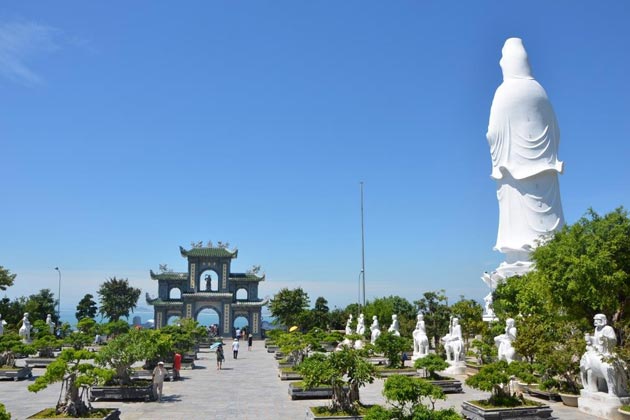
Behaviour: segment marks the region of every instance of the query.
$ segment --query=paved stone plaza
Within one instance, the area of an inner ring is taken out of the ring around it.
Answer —
[[[306,407],[327,404],[327,400],[308,400],[292,401],[287,394],[288,382],[279,380],[277,367],[273,355],[266,352],[262,342],[256,341],[252,352],[241,351],[238,360],[232,360],[231,351],[226,347],[226,362],[222,371],[216,371],[215,355],[207,350],[201,352],[195,369],[182,371],[182,381],[164,383],[164,402],[132,402],[128,403],[114,402],[94,402],[95,407],[120,407],[122,419],[167,419],[171,420],[216,419],[262,420],[269,419],[305,419]],[[0,381],[0,401],[4,403],[14,419],[24,419],[44,408],[54,406],[59,395],[60,383],[36,394],[28,392],[27,387],[33,380],[18,381]],[[462,401],[482,398],[485,394],[465,387],[465,393],[448,395],[448,401],[440,402],[439,406],[454,406],[458,411]],[[383,381],[377,380],[361,390],[362,401],[366,403],[385,403],[381,393]],[[565,407],[560,403],[551,403],[555,416],[561,419],[575,420],[595,418],[581,413],[577,409]],[[44,369],[33,369],[34,376],[42,374]]]

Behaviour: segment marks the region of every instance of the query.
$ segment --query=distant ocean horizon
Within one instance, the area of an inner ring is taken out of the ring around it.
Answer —
[[[144,325],[153,320],[154,316],[154,312],[146,308],[137,308],[139,309],[129,314],[129,317],[122,317],[121,319],[126,321],[130,324],[134,324],[134,318],[139,317],[139,325]],[[202,325],[206,326],[219,323],[218,314],[204,311],[198,316],[198,322]],[[76,310],[66,310],[62,309],[60,318],[62,323],[67,322],[75,329],[78,321],[75,316]],[[244,317],[237,318],[234,327],[239,328],[248,324]],[[107,319],[97,314],[95,318],[96,322],[107,322]],[[271,323],[273,321],[273,317],[267,316],[262,317],[263,322]]]

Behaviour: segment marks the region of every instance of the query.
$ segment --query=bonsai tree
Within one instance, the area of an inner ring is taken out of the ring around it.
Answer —
[[[132,329],[128,333],[118,336],[112,340],[102,349],[97,354],[95,359],[98,364],[102,366],[108,366],[116,372],[112,377],[107,379],[106,383],[114,383],[120,385],[129,385],[132,383],[131,378],[131,368],[134,363],[148,359],[152,359],[156,355],[165,351],[165,348],[171,348],[171,343],[169,337],[160,333],[159,330],[154,330]]]
[[[435,372],[442,371],[448,368],[449,364],[441,357],[436,354],[430,354],[414,361],[414,367],[417,369],[424,369],[426,373],[425,378],[433,380],[438,380],[443,378]]]
[[[584,354],[586,344],[582,334],[575,323],[568,322],[559,326],[554,345],[551,351],[538,355],[537,361],[542,368],[543,378],[549,378],[541,384],[545,387],[552,385],[562,392],[572,394],[578,394],[581,387],[580,370],[580,359],[582,354]]]
[[[513,407],[521,405],[523,401],[510,393],[509,384],[512,373],[507,362],[503,361],[493,363],[482,366],[479,372],[472,376],[466,379],[465,383],[472,388],[491,392],[491,396],[485,403],[495,407]]]
[[[357,350],[343,346],[340,350],[326,355],[317,353],[305,359],[296,369],[303,375],[304,388],[312,388],[323,385],[330,385],[332,389],[331,411],[357,414],[360,398],[359,389],[366,384],[373,382],[375,374],[375,367],[364,359],[366,352],[362,350]]]
[[[11,420],[11,414],[6,411],[4,404],[0,403],[0,420]]]
[[[87,415],[92,409],[88,399],[88,394],[89,386],[94,383],[99,373],[107,374],[93,364],[86,361],[92,358],[93,354],[85,350],[64,349],[57,359],[48,366],[44,375],[38,377],[33,384],[28,386],[28,390],[32,392],[38,392],[57,382],[61,382],[61,391],[60,396],[55,408],[56,415],[65,415],[71,417],[79,417]]]
[[[42,320],[35,321],[33,330],[34,332],[33,337],[34,339],[33,346],[38,352],[38,357],[49,358],[54,357],[54,350],[59,348],[61,345],[61,340],[57,339],[54,334],[50,332],[49,326]]]
[[[384,354],[384,356],[388,358],[388,367],[393,368],[398,368],[403,365],[402,356],[403,351],[409,348],[410,344],[408,339],[392,334],[386,333],[380,335],[374,343],[376,350]]]
[[[15,359],[17,355],[27,355],[32,353],[36,350],[32,345],[24,344],[18,334],[14,332],[10,332],[0,336],[0,368],[15,368]]]
[[[197,321],[190,319],[183,319],[176,325],[169,325],[157,330],[162,337],[155,343],[159,344],[159,349],[153,357],[147,359],[146,368],[151,369],[156,366],[159,360],[172,361],[175,353],[182,355],[194,350],[196,345],[202,338],[206,336],[205,328],[197,323]]]
[[[129,324],[123,320],[118,320],[114,321],[110,321],[102,326],[104,334],[111,338],[113,338],[121,334],[127,333],[130,329]]]
[[[396,420],[431,419],[450,420],[461,419],[461,416],[452,409],[442,410],[435,410],[435,403],[438,399],[445,400],[446,398],[441,388],[434,385],[423,379],[415,378],[399,375],[394,375],[386,379],[382,392],[392,409],[387,409],[381,406],[376,405],[371,408],[364,417],[365,420]]]
[[[289,355],[289,359],[294,366],[299,365],[305,358],[310,350],[314,348],[319,348],[319,344],[323,334],[319,330],[304,334],[298,331],[279,334],[276,339],[276,343],[280,348],[283,353]]]

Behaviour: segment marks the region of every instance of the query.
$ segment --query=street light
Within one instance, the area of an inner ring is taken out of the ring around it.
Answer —
[[[60,292],[61,288],[61,270],[58,268],[60,267],[55,267],[55,270],[58,271],[59,278],[58,283],[58,320],[59,324],[61,324],[60,305],[61,296]]]

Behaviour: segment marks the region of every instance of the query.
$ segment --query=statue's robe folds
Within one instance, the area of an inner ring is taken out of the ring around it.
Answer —
[[[504,81],[496,91],[491,108],[487,137],[492,157],[492,177],[497,183],[497,195],[500,213],[497,239],[495,249],[507,255],[507,260],[525,258],[535,246],[539,238],[560,228],[564,222],[557,174],[563,172],[563,163],[558,160],[559,132],[555,114],[544,89],[531,75],[525,58],[525,65],[504,65],[505,53],[502,62]],[[506,60],[515,60],[513,56]]]

